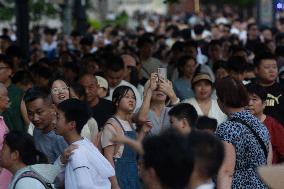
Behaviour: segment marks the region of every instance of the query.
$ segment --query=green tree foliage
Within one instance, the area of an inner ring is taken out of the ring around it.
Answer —
[[[29,5],[29,9],[30,17],[32,21],[37,21],[39,20],[44,16],[51,18],[55,18],[59,16],[59,7],[58,5],[47,2],[44,0],[28,0]],[[5,3],[0,8],[0,20],[4,21],[8,21],[12,20],[15,15],[15,4],[14,0],[5,0]]]

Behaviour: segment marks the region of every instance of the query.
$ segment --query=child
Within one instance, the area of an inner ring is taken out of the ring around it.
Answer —
[[[77,99],[68,99],[58,104],[57,117],[57,125],[55,130],[57,134],[63,136],[66,141],[70,144],[76,144],[78,147],[73,153],[70,160],[67,164],[65,170],[65,187],[69,189],[83,189],[87,188],[108,189],[112,188],[110,182],[108,178],[114,176],[114,172],[113,168],[110,163],[106,160],[96,147],[87,139],[81,137],[79,133],[80,133],[83,127],[91,116],[90,109],[86,104]]]
[[[112,142],[111,138],[116,135],[121,135],[126,136],[134,140],[139,137],[136,132],[134,124],[132,122],[132,114],[135,108],[136,100],[135,94],[131,88],[127,86],[119,86],[114,90],[113,95],[113,102],[116,107],[116,111],[113,117],[108,120],[103,130],[101,141],[105,156],[115,168],[116,176],[111,180],[112,184],[112,188],[131,189],[136,189],[140,188],[137,166],[137,155],[135,151],[131,149],[129,145],[119,144]]]
[[[196,128],[199,130],[206,131],[212,134],[214,134],[214,133],[216,130],[218,124],[216,119],[207,117],[208,116],[203,116],[199,117],[197,121]]]

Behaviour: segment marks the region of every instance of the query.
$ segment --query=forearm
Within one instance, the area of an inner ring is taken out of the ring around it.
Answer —
[[[232,175],[223,173],[219,173],[217,177],[217,188],[220,189],[231,189],[232,181]]]
[[[152,93],[149,89],[146,93],[146,95],[144,97],[142,105],[138,113],[137,117],[139,122],[144,123],[146,122],[148,117],[148,113],[150,109],[150,105],[152,94]]]

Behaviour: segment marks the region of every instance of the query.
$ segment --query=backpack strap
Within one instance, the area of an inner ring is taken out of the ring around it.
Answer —
[[[15,189],[16,186],[19,180],[22,180],[20,179],[28,177],[33,178],[37,180],[47,189],[53,189],[52,184],[47,181],[41,176],[34,172],[34,171],[29,170],[27,171],[22,173],[17,179],[14,184],[13,189]]]
[[[232,121],[240,123],[248,128],[254,136],[260,145],[265,155],[265,156],[267,160],[268,154],[268,152],[264,142],[252,127],[249,126],[251,125],[249,125],[244,121],[239,118],[233,118],[229,120]]]

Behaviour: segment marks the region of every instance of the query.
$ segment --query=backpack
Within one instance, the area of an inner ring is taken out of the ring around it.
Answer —
[[[15,189],[16,186],[19,180],[26,177],[30,177],[35,179],[41,182],[43,186],[47,189],[54,189],[54,186],[53,188],[52,183],[50,183],[44,178],[35,172],[30,170],[29,171],[23,172],[17,179],[14,184],[13,189]]]

